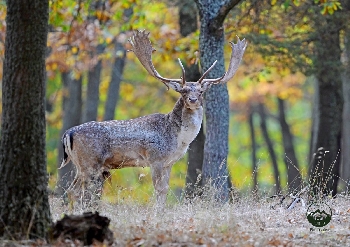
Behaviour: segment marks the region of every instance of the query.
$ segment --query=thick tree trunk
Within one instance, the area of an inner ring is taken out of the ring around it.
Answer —
[[[203,128],[203,124],[197,136],[191,144],[190,143],[188,154],[188,166],[186,178],[186,196],[191,198],[197,195],[195,190],[200,188],[202,184],[200,177],[198,177],[202,172],[202,168],[204,152],[204,147],[205,137]],[[179,20],[180,32],[183,38],[196,31],[198,29],[197,20],[197,8],[195,2],[192,0],[184,0],[179,2]],[[198,64],[191,64],[186,66],[185,64],[186,76],[187,81],[197,81],[200,77],[199,67]]]
[[[341,157],[339,154],[340,150],[342,121],[343,101],[343,97],[341,75],[341,67],[340,58],[341,52],[340,47],[339,32],[342,26],[340,16],[340,12],[336,11],[333,15],[325,16],[319,16],[316,20],[317,25],[315,27],[316,33],[315,50],[316,56],[314,61],[316,69],[316,76],[318,80],[319,100],[318,104],[319,120],[318,132],[316,134],[316,148],[322,147],[329,152],[325,157],[323,166],[314,161],[312,165],[310,181],[315,195],[316,193],[336,195],[339,176],[340,161]]]
[[[216,198],[218,201],[225,202],[229,200],[228,177],[227,163],[228,147],[229,108],[229,98],[226,84],[222,85],[215,85],[206,93],[205,98],[206,132],[206,137],[204,151],[203,172],[202,170],[204,184],[211,184],[214,188],[216,192]],[[224,41],[223,22],[227,14],[240,0],[215,1],[203,0],[196,0],[197,5],[199,12],[201,25],[200,28],[200,43],[201,65],[204,72],[217,60],[217,65],[208,73],[208,78],[217,78],[221,76],[225,73],[223,50]]]
[[[115,47],[115,51],[116,57],[113,65],[111,79],[109,86],[107,98],[105,105],[105,109],[104,120],[113,120],[115,115],[115,111],[118,103],[120,86],[125,65],[126,55],[126,51],[123,44],[117,41],[116,42]]]
[[[271,139],[268,133],[268,131],[266,123],[266,117],[265,108],[263,104],[264,103],[259,103],[258,107],[258,111],[260,116],[260,126],[262,133],[264,139],[266,143],[268,151],[269,152],[273,168],[274,173],[275,187],[275,193],[277,194],[282,191],[281,190],[281,189],[278,166],[276,154],[274,150],[273,144]]]
[[[252,166],[253,182],[252,191],[257,191],[258,189],[258,174],[256,152],[257,147],[256,145],[256,141],[254,123],[253,119],[254,113],[254,112],[252,109],[249,114],[248,121],[250,133],[251,141],[251,154]]]
[[[45,82],[46,78],[45,69],[45,57],[48,27],[48,1],[44,0],[31,1],[16,0],[7,2],[6,33],[4,69],[2,87],[2,134],[0,148],[0,237],[15,239],[32,238],[45,238],[51,221],[47,190],[48,178],[46,171],[45,134]]]
[[[63,72],[61,76],[62,81],[63,85],[64,94],[63,99],[63,125],[61,131],[60,136],[63,136],[64,132],[68,129],[81,123],[82,107],[82,80],[81,78],[77,80],[71,78],[69,72]],[[57,185],[57,191],[56,191],[58,195],[63,195],[72,182],[75,174],[74,168],[71,162],[64,167],[58,170],[59,179]],[[63,147],[61,141],[59,141],[58,146],[59,153],[58,156],[58,167],[60,167],[63,159]]]
[[[99,100],[99,89],[101,78],[102,65],[102,61],[99,59],[96,65],[88,71],[88,78],[87,91],[85,104],[85,108],[83,118],[83,122],[96,121],[97,119]],[[103,45],[98,45],[96,49],[96,54],[92,55],[93,58],[93,56],[97,56],[102,53],[104,49]]]
[[[288,192],[296,192],[301,187],[302,180],[297,159],[295,152],[294,145],[293,136],[291,132],[288,124],[286,120],[284,102],[285,101],[279,98],[278,97],[279,120],[281,128],[283,143],[285,154],[284,161],[286,165],[287,171]]]

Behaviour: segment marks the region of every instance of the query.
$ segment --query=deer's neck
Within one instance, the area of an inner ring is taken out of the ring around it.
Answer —
[[[176,128],[177,135],[177,149],[172,158],[174,162],[175,161],[183,156],[186,152],[190,143],[193,141],[199,132],[201,126],[203,115],[203,109],[202,107],[192,110],[186,107],[183,99],[181,97],[176,103],[173,111],[169,113],[169,119],[174,127]]]

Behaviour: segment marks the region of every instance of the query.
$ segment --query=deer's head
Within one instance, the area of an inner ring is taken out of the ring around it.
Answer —
[[[181,94],[187,108],[196,109],[202,105],[203,97],[203,93],[210,88],[210,86],[214,84],[225,83],[233,77],[238,68],[247,45],[245,39],[241,40],[238,38],[237,45],[230,41],[232,52],[229,67],[222,77],[213,79],[204,79],[207,75],[214,67],[217,61],[214,62],[212,66],[205,71],[200,79],[196,82],[186,82],[185,74],[185,70],[180,60],[178,60],[182,70],[182,77],[179,79],[171,79],[163,77],[157,72],[152,62],[152,54],[155,50],[152,46],[148,37],[149,33],[142,31],[135,31],[133,37],[129,39],[129,41],[133,48],[132,50],[149,74],[161,81],[169,88],[171,88]]]

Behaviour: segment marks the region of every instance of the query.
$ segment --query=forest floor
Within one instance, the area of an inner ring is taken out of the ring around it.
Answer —
[[[326,226],[319,228],[310,224],[306,216],[309,207],[299,202],[291,209],[287,209],[292,199],[286,200],[280,205],[280,198],[267,199],[241,198],[232,203],[217,205],[211,201],[196,200],[192,203],[184,203],[180,202],[174,205],[168,205],[162,213],[156,213],[153,205],[149,204],[125,203],[113,204],[102,202],[99,209],[100,215],[106,216],[111,220],[110,227],[114,235],[114,241],[113,246],[235,246],[350,246],[350,196],[339,196],[334,199],[327,199],[326,203],[332,211],[332,219]],[[52,217],[54,221],[61,219],[64,214],[73,214],[83,213],[78,211],[72,212],[62,205],[62,200],[55,198],[50,199]],[[67,241],[66,246],[74,246],[73,242]]]

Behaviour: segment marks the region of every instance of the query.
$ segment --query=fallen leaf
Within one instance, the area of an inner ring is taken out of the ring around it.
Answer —
[[[269,241],[269,245],[278,246],[282,244],[283,243],[279,240],[274,238],[273,239]]]

